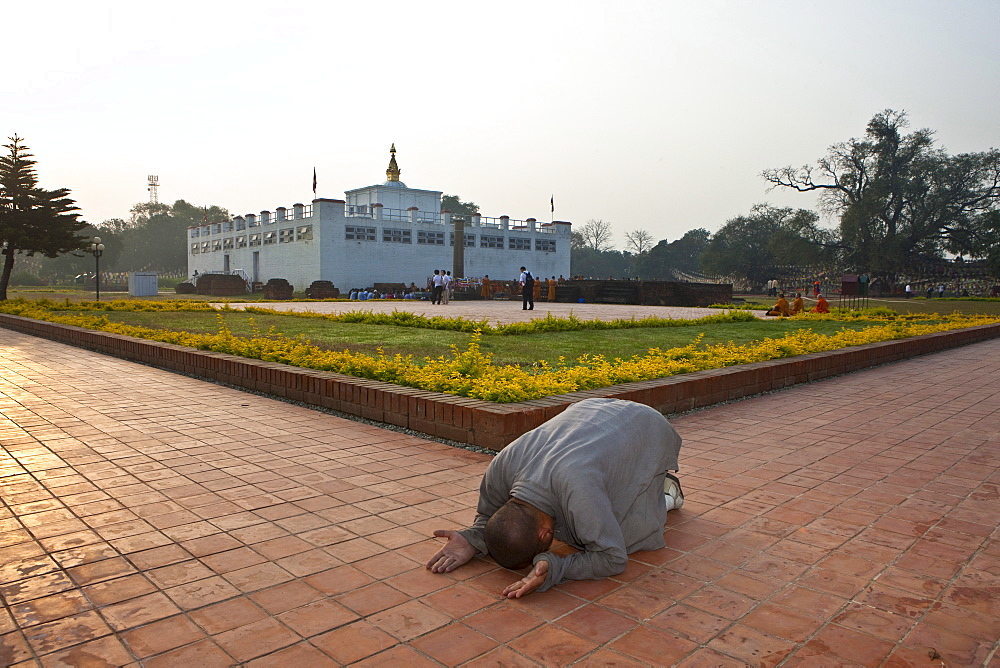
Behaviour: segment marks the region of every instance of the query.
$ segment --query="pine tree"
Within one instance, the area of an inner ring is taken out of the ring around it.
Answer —
[[[50,257],[86,247],[87,239],[75,234],[87,225],[78,220],[77,207],[74,200],[68,197],[69,189],[44,190],[38,187],[33,157],[22,143],[23,139],[15,135],[9,139],[11,143],[3,146],[10,152],[0,158],[0,246],[4,260],[0,281],[0,301],[7,300],[7,289],[14,263],[15,254],[33,255],[37,253]]]

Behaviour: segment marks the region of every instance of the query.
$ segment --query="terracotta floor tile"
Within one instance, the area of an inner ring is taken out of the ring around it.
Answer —
[[[295,536],[286,536],[254,544],[254,551],[268,559],[274,560],[303,552],[309,551],[313,549],[313,545]]]
[[[172,544],[152,549],[133,553],[129,555],[129,559],[138,569],[145,570],[153,569],[188,560],[192,558],[191,554],[176,544]]]
[[[118,603],[154,592],[157,588],[142,575],[136,574],[120,578],[104,581],[91,585],[82,587],[82,591],[95,605],[104,606]]]
[[[14,632],[0,635],[0,653],[7,665],[14,666],[18,666],[22,665],[29,666],[38,665],[33,662],[31,647],[21,633]]]
[[[275,560],[278,565],[296,577],[303,577],[328,570],[342,564],[340,560],[321,549],[314,549],[306,552],[302,552]]]
[[[24,629],[24,635],[34,652],[40,655],[52,652],[87,641],[109,635],[112,631],[96,611],[90,610],[69,617],[65,617],[49,622]]]
[[[671,606],[650,620],[649,625],[667,631],[673,634],[678,634],[698,644],[704,643],[732,624],[730,620],[681,603],[677,603]]]
[[[826,648],[824,654],[832,654],[838,657],[864,665],[877,665],[887,657],[893,649],[894,643],[871,636],[834,624],[830,624],[822,629],[810,642]]]
[[[935,648],[941,657],[941,661],[947,665],[966,666],[976,666],[981,665],[995,644],[978,642],[975,638],[930,624],[918,623],[902,643],[906,647],[925,650],[925,655],[927,647]]]
[[[704,583],[700,580],[665,569],[653,569],[633,581],[634,586],[649,592],[677,600],[699,589]]]
[[[747,665],[745,661],[739,660],[725,655],[710,648],[701,648],[675,664],[676,668],[745,668]]]
[[[267,614],[259,607],[249,600],[241,597],[221,602],[193,611],[189,615],[191,619],[211,635],[216,635],[239,627],[248,625],[266,618]]]
[[[1000,618],[1000,591],[995,590],[1000,584],[1000,576],[989,576],[980,570],[967,574],[971,576],[977,576],[975,586],[969,586],[965,583],[972,584],[971,577],[966,581],[961,577],[957,580],[942,593],[942,600],[946,603],[965,610],[977,612],[993,618]]]
[[[354,567],[377,579],[388,578],[413,569],[416,563],[404,558],[393,552],[382,551],[375,556],[369,557],[353,563]]]
[[[322,594],[314,588],[302,581],[296,580],[251,594],[249,598],[270,613],[275,614],[287,611],[316,601],[322,598]]]
[[[192,610],[239,596],[241,592],[218,575],[204,579],[185,583],[165,589],[164,593],[179,607],[184,610]]]
[[[195,559],[191,559],[159,568],[145,571],[145,575],[155,584],[164,589],[184,584],[214,576],[214,572]]]
[[[355,563],[380,554],[384,553],[385,549],[381,546],[365,538],[355,538],[324,547],[324,549],[333,556],[345,563]]]
[[[767,634],[798,643],[804,642],[824,623],[820,620],[794,611],[786,607],[766,603],[759,606],[741,618],[740,623]]]
[[[268,617],[259,621],[224,632],[213,637],[220,647],[239,661],[245,662],[297,643],[300,637],[273,618]]]
[[[601,606],[590,604],[576,610],[558,619],[556,624],[584,638],[600,644],[604,644],[635,628],[638,622]]]
[[[334,668],[341,665],[309,643],[303,642],[291,646],[269,655],[253,660],[245,665],[249,668],[285,668],[289,666],[302,666],[310,668]]]
[[[735,620],[746,614],[754,605],[754,601],[746,596],[715,586],[708,585],[692,593],[683,599],[686,604],[724,617],[728,619]]]
[[[163,593],[157,592],[101,608],[101,613],[108,622],[116,631],[120,631],[139,626],[171,616],[180,612],[179,608]]]
[[[77,586],[61,571],[53,571],[44,574],[31,577],[0,586],[0,595],[10,605],[73,589]]]
[[[595,600],[604,596],[620,587],[622,584],[612,579],[603,579],[599,580],[586,580],[568,581],[560,584],[559,587],[562,592],[586,600]]]
[[[510,648],[522,653],[547,666],[562,666],[572,662],[590,652],[597,647],[596,643],[584,639],[563,629],[550,625],[545,625],[518,638],[508,643]]]
[[[134,658],[120,640],[114,636],[105,636],[94,640],[53,652],[42,657],[42,666],[49,668],[77,667],[89,665],[101,665],[97,661],[107,666],[123,666],[133,664]]]
[[[241,569],[257,565],[268,560],[248,547],[241,546],[235,549],[219,552],[201,557],[202,562],[218,574],[224,574]]]
[[[674,598],[647,591],[637,587],[623,587],[595,601],[599,604],[622,613],[630,617],[640,620],[647,620],[658,614],[675,602]]]
[[[136,569],[122,557],[116,557],[82,565],[76,567],[68,568],[67,572],[78,585],[82,586],[116,578],[135,573]]]
[[[146,660],[143,664],[145,668],[176,668],[180,666],[197,666],[201,668],[228,668],[235,664],[233,659],[214,643],[210,640],[205,640],[168,652]]]
[[[666,632],[662,632],[644,627],[639,627],[611,643],[608,647],[629,657],[643,661],[653,665],[672,665],[697,648],[697,644],[677,635]]]
[[[795,648],[796,644],[759,631],[740,624],[735,624],[714,639],[708,642],[708,646],[722,653],[742,660],[752,665],[769,666],[776,665],[786,658]]]
[[[444,588],[422,597],[421,601],[435,609],[455,619],[459,619],[497,603],[497,597],[490,596],[476,589],[463,584],[452,584]]]
[[[80,614],[92,608],[90,602],[77,590],[63,592],[17,604],[11,605],[10,610],[18,625],[22,628]]]
[[[274,563],[266,562],[261,564],[225,573],[224,578],[237,588],[246,593],[255,591],[286,582],[293,579],[292,575]]]
[[[412,599],[411,597],[383,583],[376,582],[371,585],[342,594],[336,598],[339,602],[363,616],[368,616],[372,614],[401,604]]]
[[[398,645],[392,648],[372,657],[360,661],[353,665],[357,668],[381,668],[385,666],[412,666],[416,668],[437,668],[440,664],[425,657],[414,650],[404,645]]]
[[[340,663],[346,665],[376,654],[396,645],[396,639],[366,621],[357,621],[311,639],[311,643]]]
[[[457,665],[475,658],[497,647],[497,642],[460,623],[456,623],[444,627],[414,640],[412,646],[432,658],[446,665]]]
[[[308,638],[329,631],[357,620],[360,616],[339,603],[329,599],[324,599],[278,614],[277,617],[287,626],[303,637]]]
[[[158,654],[191,644],[205,638],[205,633],[184,616],[176,616],[121,633],[121,637],[138,657],[143,658]]]
[[[41,554],[35,556],[15,559],[0,565],[0,585],[5,585],[34,576],[56,571],[59,567],[49,555]]]
[[[462,668],[532,668],[544,665],[502,646],[466,663]],[[615,655],[625,661],[622,663],[610,662],[599,662],[594,665],[632,666],[630,662],[620,655]],[[644,666],[645,664],[635,664]]]
[[[876,583],[871,585],[863,592],[857,595],[855,601],[883,610],[908,617],[917,617],[927,610],[933,603],[932,599],[925,597],[920,597]]]
[[[417,601],[410,601],[373,615],[368,618],[369,621],[401,641],[407,641],[445,625],[450,621],[448,617]]]
[[[304,578],[304,581],[312,587],[327,595],[333,596],[358,589],[371,583],[375,580],[370,576],[349,565],[344,565]]]

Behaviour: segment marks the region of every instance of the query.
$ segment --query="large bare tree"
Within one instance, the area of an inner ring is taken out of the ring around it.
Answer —
[[[643,255],[652,249],[654,245],[654,238],[647,230],[637,229],[625,234],[626,242],[626,250],[635,255]]]
[[[582,237],[585,247],[600,252],[612,249],[613,246],[611,242],[612,235],[611,230],[611,223],[600,219],[589,219],[579,231]]]

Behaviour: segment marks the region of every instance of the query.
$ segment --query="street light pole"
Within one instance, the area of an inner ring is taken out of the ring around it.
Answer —
[[[100,237],[94,237],[89,250],[95,257],[95,275],[96,301],[100,301],[100,280],[99,261],[102,254],[105,249],[105,245],[101,241]]]

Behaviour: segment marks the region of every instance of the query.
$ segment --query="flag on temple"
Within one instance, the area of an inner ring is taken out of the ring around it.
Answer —
[[[312,188],[314,196],[314,198],[316,197],[317,187],[317,178],[316,169],[314,166],[313,183]]]

